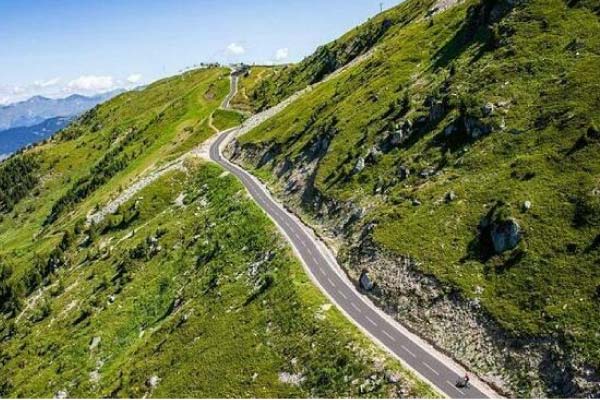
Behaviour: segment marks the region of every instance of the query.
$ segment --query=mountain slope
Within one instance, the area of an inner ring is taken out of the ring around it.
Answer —
[[[377,284],[370,296],[385,309],[509,394],[524,396],[569,396],[598,395],[600,376],[599,308],[600,288],[598,232],[600,165],[597,156],[600,143],[599,86],[600,25],[594,1],[463,1],[443,11],[436,5],[442,2],[409,0],[319,50],[301,63],[263,81],[248,97],[254,101],[254,109],[264,109],[361,54],[369,55],[365,61],[303,96],[280,114],[241,138],[228,150],[235,159],[264,179],[289,205],[332,240],[350,276],[356,279],[364,268],[369,270]]]
[[[126,93],[89,111],[46,142],[13,156],[0,165],[0,395],[7,397],[143,397],[241,397],[376,396],[429,397],[437,395],[375,347],[333,308],[310,282],[269,220],[248,198],[241,185],[218,168],[188,154],[213,134],[211,120],[222,130],[239,123],[239,117],[216,111],[229,90],[228,68],[213,68],[193,71],[152,84],[142,91]],[[151,174],[177,164],[96,223],[89,223],[90,215]]]
[[[10,154],[28,145],[36,143],[45,139],[67,126],[71,119],[66,117],[56,117],[45,120],[39,124],[26,127],[18,127],[0,131],[0,154]]]
[[[17,127],[27,127],[42,123],[44,120],[57,117],[69,117],[78,115],[111,98],[123,92],[122,89],[113,91],[89,97],[75,94],[65,98],[57,99],[52,99],[41,96],[36,96],[24,101],[4,106],[0,106],[0,130],[4,130]]]

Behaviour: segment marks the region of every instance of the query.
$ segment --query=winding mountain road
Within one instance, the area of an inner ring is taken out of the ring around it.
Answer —
[[[267,188],[255,177],[223,156],[222,149],[236,136],[247,131],[275,113],[266,112],[253,117],[255,121],[249,121],[240,127],[221,132],[209,148],[209,158],[238,178],[256,202],[274,222],[290,243],[314,282],[339,309],[365,333],[395,356],[422,378],[429,382],[441,392],[451,398],[486,398],[499,396],[482,382],[472,378],[470,388],[458,388],[455,383],[464,373],[464,369],[380,310],[365,296],[360,293],[338,264],[333,254],[314,232],[272,197]],[[237,90],[237,77],[232,73],[231,95],[222,103],[225,108]]]

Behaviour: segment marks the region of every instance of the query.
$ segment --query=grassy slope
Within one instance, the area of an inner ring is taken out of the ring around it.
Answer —
[[[76,397],[127,396],[185,397],[356,396],[434,395],[366,340],[335,309],[323,310],[324,298],[309,281],[280,238],[274,241],[274,228],[261,211],[246,197],[240,185],[215,166],[187,163],[188,171],[171,173],[151,184],[98,226],[85,227],[81,224],[88,212],[105,203],[151,167],[172,160],[213,134],[207,119],[228,92],[227,69],[200,70],[159,82],[142,91],[127,93],[97,108],[51,141],[26,152],[37,157],[41,182],[0,221],[0,268],[9,275],[3,277],[16,292],[17,312],[0,317],[0,395],[14,397],[50,397],[63,390]],[[54,222],[43,225],[53,205],[82,177],[110,174],[109,179],[62,211]],[[280,382],[278,372],[303,373],[305,378],[300,387]],[[108,154],[125,162],[91,171]],[[400,373],[400,384],[388,384],[383,371]],[[378,378],[361,394],[360,385],[374,373]],[[56,270],[33,280],[51,263]],[[226,125],[233,123],[227,115],[215,119]],[[96,337],[101,339],[96,348],[89,348]],[[178,198],[185,206],[176,205]]]
[[[257,87],[263,82],[269,81],[271,79],[277,74],[281,67],[263,66],[252,66],[246,73],[240,76],[238,83],[238,91],[231,101],[231,106],[236,109],[246,112],[251,112],[255,111],[253,101],[249,96],[249,94],[254,92]]]
[[[244,120],[244,116],[238,112],[226,110],[216,109],[213,115],[213,124],[219,131],[223,131],[230,128],[240,125]]]
[[[307,95],[278,116],[240,139],[242,145],[277,149],[275,163],[287,159],[298,162],[313,140],[328,134],[332,139],[327,152],[318,162],[314,185],[324,197],[358,203],[370,210],[365,220],[378,222],[373,237],[381,246],[398,254],[408,254],[420,262],[420,268],[455,286],[471,298],[482,289],[481,304],[508,330],[518,335],[562,335],[573,352],[600,368],[600,318],[598,308],[600,282],[598,232],[600,209],[597,194],[600,186],[599,140],[585,133],[598,122],[600,71],[596,68],[600,54],[600,23],[585,3],[571,9],[561,0],[531,0],[490,29],[468,16],[468,8],[480,2],[472,0],[434,17],[431,24],[423,17],[407,25],[395,24],[379,42],[379,50],[372,58]],[[517,249],[499,256],[490,256],[479,239],[476,225],[499,200],[505,203],[506,212],[516,218],[524,229],[524,238]],[[358,174],[351,173],[360,156],[365,156],[372,145],[380,145],[387,130],[396,123],[429,115],[425,101],[428,95],[447,104],[440,119],[417,126],[409,140],[385,154]],[[294,89],[310,83],[307,78],[285,84],[283,78],[266,84],[258,94],[266,97],[258,105],[268,104],[288,95],[288,86]],[[469,138],[461,127],[461,110],[496,128],[494,133],[475,139]],[[409,1],[379,18],[397,19],[398,13],[409,16],[418,8],[422,17],[427,2]],[[487,102],[510,102],[503,108],[497,107],[492,117],[484,118],[480,110]],[[271,162],[255,171],[274,183]],[[413,174],[404,182],[399,178],[398,166],[407,166]],[[442,132],[448,124],[456,124],[459,132],[448,137]],[[455,191],[459,199],[448,204],[443,201],[446,192]],[[430,167],[438,174],[428,178],[419,177],[419,173]],[[533,207],[527,214],[520,210],[524,201],[531,200]],[[304,62],[289,76],[299,76],[308,67]],[[400,105],[404,98],[410,99],[408,113]],[[376,188],[383,186],[385,195],[375,195]],[[412,198],[423,202],[419,208],[411,204]]]

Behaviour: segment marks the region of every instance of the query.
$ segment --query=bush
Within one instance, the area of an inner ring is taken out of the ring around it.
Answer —
[[[574,212],[573,222],[576,227],[600,227],[600,197],[587,194],[586,195],[575,198],[575,214]]]

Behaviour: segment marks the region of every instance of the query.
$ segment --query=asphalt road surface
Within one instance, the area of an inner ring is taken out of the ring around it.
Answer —
[[[341,277],[331,265],[332,260],[324,254],[315,239],[297,219],[272,199],[264,187],[249,173],[225,159],[220,150],[221,145],[234,130],[222,132],[210,148],[210,158],[238,178],[261,208],[269,215],[285,234],[319,285],[350,318],[441,391],[451,398],[488,398],[486,394],[471,385],[469,388],[459,388],[455,385],[463,372],[452,369],[399,330],[393,323],[369,306],[358,291],[348,280]]]

